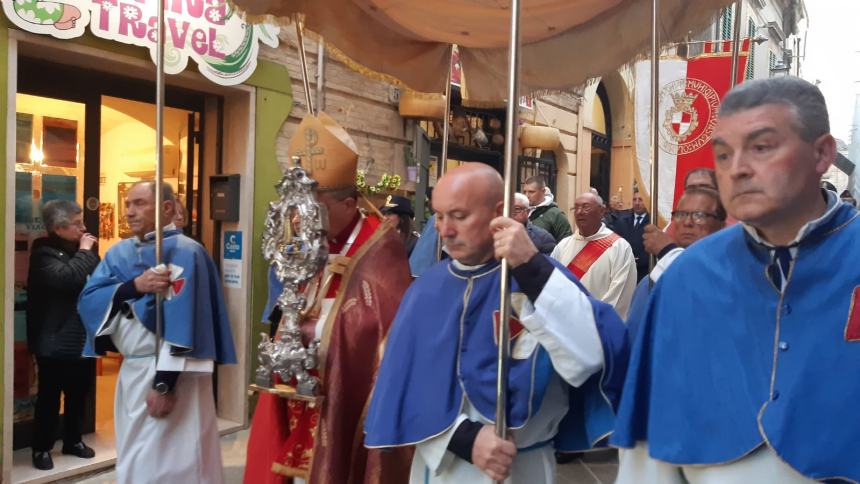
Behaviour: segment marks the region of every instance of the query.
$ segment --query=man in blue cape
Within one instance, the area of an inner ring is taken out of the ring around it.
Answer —
[[[796,77],[746,82],[732,89],[723,102],[713,137],[719,191],[728,214],[742,222],[691,245],[657,281],[636,337],[612,443],[622,448],[618,483],[802,483],[818,481],[860,482],[860,461],[856,448],[860,426],[858,373],[860,366],[860,274],[854,262],[860,258],[860,222],[857,211],[818,186],[820,180],[835,158],[835,139],[830,135],[826,103],[818,88]]]
[[[117,451],[117,476],[119,482],[152,483],[181,482],[222,483],[223,479],[218,431],[213,394],[212,375],[216,363],[237,363],[218,273],[211,258],[199,243],[185,236],[171,223],[174,215],[173,189],[164,183],[164,202],[155,202],[154,182],[141,182],[131,186],[126,201],[128,222],[135,236],[112,246],[85,286],[77,307],[87,333],[84,356],[101,356],[106,350],[119,351],[124,357],[118,377],[114,408]],[[161,209],[164,222],[163,265],[155,266],[155,209]],[[156,293],[163,293],[163,340],[160,348],[156,348]],[[159,354],[156,368],[156,350]]]
[[[567,270],[538,252],[521,223],[502,216],[503,181],[496,171],[487,165],[471,162],[449,172],[441,179],[434,193],[437,226],[451,259],[437,263],[412,284],[403,300],[390,332],[365,423],[365,445],[372,448],[416,445],[410,480],[414,483],[477,483],[508,478],[515,483],[553,482],[555,477],[555,450],[578,451],[593,447],[605,439],[612,427],[614,408],[628,356],[625,326],[611,307],[590,297]],[[494,434],[497,356],[496,328],[500,295],[500,258],[506,258],[512,268],[511,358],[508,385],[508,420],[512,438],[504,441]]]

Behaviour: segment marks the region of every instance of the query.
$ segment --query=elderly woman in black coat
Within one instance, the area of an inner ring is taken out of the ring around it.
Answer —
[[[65,397],[62,453],[85,458],[94,458],[95,452],[83,442],[81,436],[84,411],[84,399],[92,379],[92,362],[81,357],[85,336],[85,332],[76,308],[78,298],[89,276],[100,262],[95,246],[98,240],[87,232],[82,220],[82,209],[75,201],[55,200],[45,204],[41,213],[49,236],[34,240],[30,258],[28,280],[27,334],[29,351],[36,356],[38,371],[38,395],[35,410],[35,437],[33,443],[33,465],[40,470],[52,469],[53,465],[50,453],[56,438],[61,391]]]

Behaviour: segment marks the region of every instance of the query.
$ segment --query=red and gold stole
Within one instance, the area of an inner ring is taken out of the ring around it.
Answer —
[[[599,259],[611,245],[621,237],[614,233],[605,237],[590,241],[585,245],[566,267],[579,279],[583,277],[594,263]]]

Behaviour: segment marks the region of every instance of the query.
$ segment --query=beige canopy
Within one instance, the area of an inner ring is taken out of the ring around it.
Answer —
[[[352,61],[353,67],[422,92],[443,92],[451,43],[459,46],[464,86],[470,103],[497,103],[505,98],[510,3],[506,0],[232,0],[252,21],[268,15],[288,20],[295,13],[306,13],[306,25]],[[522,0],[521,32],[523,41],[520,92],[526,94],[549,90],[564,90],[580,85],[589,78],[602,75],[644,53],[650,45],[652,0]],[[665,42],[678,40],[711,22],[719,8],[728,4],[731,0],[660,0],[661,38]]]

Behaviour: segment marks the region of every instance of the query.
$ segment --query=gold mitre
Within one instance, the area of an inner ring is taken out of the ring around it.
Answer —
[[[294,157],[300,157],[301,165],[318,184],[318,189],[323,190],[341,189],[355,186],[358,157],[358,151],[355,143],[348,134],[335,120],[325,113],[321,112],[314,116],[308,115],[303,119],[290,140],[288,147],[291,165]]]

